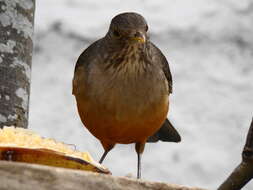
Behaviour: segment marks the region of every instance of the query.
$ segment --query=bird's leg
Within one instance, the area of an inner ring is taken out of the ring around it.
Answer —
[[[102,163],[106,156],[109,151],[107,150],[105,150],[102,156],[99,161],[100,165]]]
[[[141,177],[141,158],[142,154],[138,153],[137,154],[138,159],[137,168],[137,178],[140,179]]]
[[[101,141],[102,146],[103,144],[104,152],[102,156],[99,161],[100,165],[102,163],[108,153],[115,145],[115,144],[108,143],[103,141],[104,142]]]
[[[137,153],[137,159],[138,157],[137,166],[137,178],[140,179],[141,177],[141,157],[144,150],[145,144],[145,142],[137,142],[135,145],[135,149]]]

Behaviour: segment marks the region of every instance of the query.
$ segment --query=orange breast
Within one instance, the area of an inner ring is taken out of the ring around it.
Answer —
[[[164,100],[154,105],[147,106],[147,110],[144,110],[142,114],[136,115],[132,112],[122,112],[127,113],[122,119],[117,117],[117,109],[110,109],[106,108],[102,105],[94,104],[93,103],[77,97],[77,105],[80,117],[83,123],[88,130],[97,138],[101,141],[106,141],[108,142],[125,144],[137,142],[142,142],[146,140],[150,136],[154,134],[161,126],[166,118],[168,110],[168,101]]]

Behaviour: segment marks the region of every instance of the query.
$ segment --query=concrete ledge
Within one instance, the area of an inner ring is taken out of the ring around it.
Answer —
[[[79,190],[205,190],[200,188],[193,188],[176,185],[168,184],[164,183],[152,182],[141,180],[132,179],[124,177],[117,177],[89,172],[67,169],[52,167],[30,164],[9,162],[7,161],[0,161],[0,190],[35,190]]]

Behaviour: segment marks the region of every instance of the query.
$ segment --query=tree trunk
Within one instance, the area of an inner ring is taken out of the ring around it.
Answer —
[[[0,128],[13,125],[17,127],[27,128],[28,122],[29,101],[30,87],[31,67],[33,44],[33,29],[35,5],[35,0],[0,0]]]

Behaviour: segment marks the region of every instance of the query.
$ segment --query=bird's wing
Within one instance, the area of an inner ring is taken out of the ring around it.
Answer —
[[[98,40],[85,49],[79,57],[76,63],[74,72],[74,76],[72,82],[72,94],[76,95],[81,89],[82,87],[80,85],[84,79],[89,65],[92,60],[93,62],[93,56],[97,54],[97,49],[101,40]]]
[[[152,55],[157,64],[161,64],[160,65],[166,77],[168,82],[169,92],[170,93],[172,93],[173,85],[172,76],[170,71],[169,64],[166,58],[158,47],[156,47],[151,41],[150,43],[150,49],[152,53]]]
[[[156,142],[160,140],[162,141],[171,142],[180,142],[181,140],[180,134],[177,131],[168,119],[166,119],[163,124],[157,132],[148,138],[147,142]],[[149,45],[154,61],[157,62],[155,63],[160,65],[165,75],[168,82],[168,85],[169,93],[172,93],[172,89],[173,85],[172,76],[170,71],[169,64],[167,61],[166,57],[163,54],[160,49],[156,47],[153,43],[150,42],[150,47]]]

